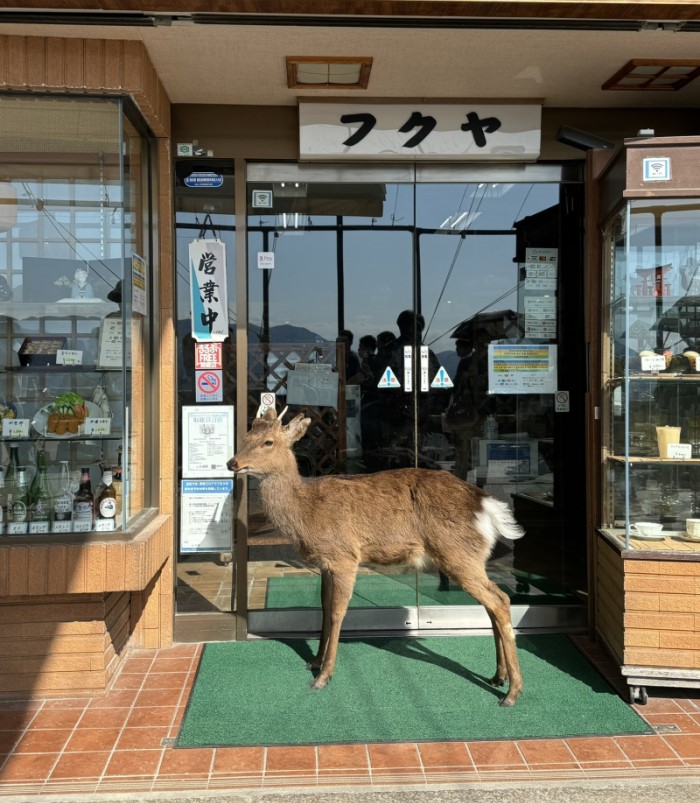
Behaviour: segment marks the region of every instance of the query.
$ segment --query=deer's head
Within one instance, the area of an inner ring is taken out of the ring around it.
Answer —
[[[255,419],[250,430],[245,436],[237,452],[227,463],[228,470],[240,473],[248,473],[261,476],[282,472],[291,467],[296,470],[296,460],[292,451],[292,445],[304,436],[312,420],[301,413],[284,426],[281,420],[284,412],[277,417],[274,410],[269,409],[259,418]]]

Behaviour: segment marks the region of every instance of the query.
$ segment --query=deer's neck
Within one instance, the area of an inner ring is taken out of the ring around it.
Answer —
[[[306,484],[296,470],[292,473],[273,474],[266,477],[261,481],[260,488],[262,504],[265,511],[272,524],[283,533],[297,542],[301,541],[304,530],[304,518],[306,511]]]

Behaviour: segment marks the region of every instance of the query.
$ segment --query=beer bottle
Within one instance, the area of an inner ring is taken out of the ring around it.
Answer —
[[[37,473],[32,484],[31,501],[31,515],[30,532],[49,532],[52,509],[52,497],[48,479],[45,453],[42,449],[37,455]]]
[[[102,531],[116,529],[116,490],[113,485],[112,470],[104,470],[102,478],[102,491],[96,499],[96,528]]]
[[[59,487],[59,491],[54,503],[54,521],[70,521],[72,510],[72,494],[70,488],[70,481],[69,464],[67,460],[60,461]]]
[[[89,467],[81,467],[81,474],[80,485],[73,498],[72,513],[73,528],[77,531],[88,531],[92,529],[94,520],[94,496],[92,490],[89,471]]]
[[[29,518],[30,499],[25,466],[19,466],[17,469],[16,482],[13,490],[12,513],[11,521],[15,523],[27,522]]]
[[[5,487],[5,474],[4,469],[0,466],[0,535],[5,534],[6,526],[8,520],[7,501],[7,495]]]

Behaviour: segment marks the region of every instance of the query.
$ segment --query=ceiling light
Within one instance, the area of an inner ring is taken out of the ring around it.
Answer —
[[[601,86],[602,90],[645,91],[676,91],[683,88],[700,74],[700,60],[648,59],[633,59],[627,63]]]
[[[363,89],[367,88],[373,60],[371,57],[286,57],[288,88],[302,87],[306,89],[323,88],[321,89],[336,88],[349,89],[354,88]]]

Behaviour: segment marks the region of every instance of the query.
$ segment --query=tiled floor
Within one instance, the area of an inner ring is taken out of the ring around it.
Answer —
[[[325,786],[372,786],[404,784],[420,787],[432,784],[602,779],[642,777],[664,778],[700,775],[700,692],[657,690],[638,711],[659,732],[645,736],[509,741],[231,748],[175,749],[170,745],[177,733],[197,667],[202,645],[179,645],[169,649],[131,654],[111,691],[103,699],[71,699],[0,703],[0,795],[53,793],[140,792],[163,790],[206,790]],[[615,670],[602,651],[580,639],[579,644],[611,675]]]

